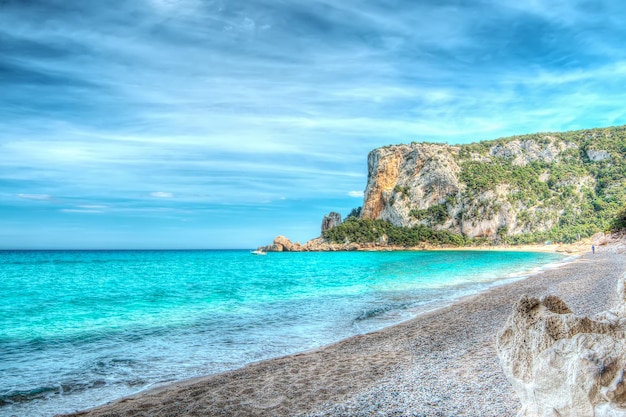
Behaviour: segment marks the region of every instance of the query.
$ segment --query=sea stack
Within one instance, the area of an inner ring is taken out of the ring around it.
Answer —
[[[341,224],[342,223],[342,219],[340,214],[336,212],[330,212],[329,214],[324,216],[322,221],[321,230],[322,233],[335,227]]]

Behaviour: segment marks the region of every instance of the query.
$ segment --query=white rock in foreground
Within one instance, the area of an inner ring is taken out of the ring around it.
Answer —
[[[618,292],[621,300],[616,308],[592,318],[576,316],[559,297],[549,296],[541,300],[525,296],[513,307],[513,313],[498,336],[496,343],[502,369],[523,403],[517,417],[626,417],[626,292],[624,286],[625,275],[618,283]]]

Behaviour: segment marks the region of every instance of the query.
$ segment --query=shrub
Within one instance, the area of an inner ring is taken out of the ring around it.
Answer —
[[[416,246],[422,243],[428,243],[437,245],[442,244],[457,246],[462,246],[471,243],[471,240],[462,235],[453,233],[446,230],[435,230],[429,227],[422,225],[417,225],[412,227],[396,226],[387,221],[356,218],[354,217],[349,217],[341,224],[329,230],[323,232],[323,237],[335,243],[348,243],[352,242],[362,244],[378,242],[383,236],[387,238],[387,242],[392,245],[409,247]]]
[[[611,229],[614,231],[618,231],[626,229],[626,205],[624,205],[617,213],[614,220],[613,221]]]

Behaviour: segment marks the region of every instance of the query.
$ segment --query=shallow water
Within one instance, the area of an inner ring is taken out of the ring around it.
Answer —
[[[256,361],[318,347],[360,333],[371,331],[408,319],[419,312],[566,260],[559,254],[507,252],[348,252],[326,253],[270,253],[266,256],[253,256],[247,251],[0,251],[0,416],[46,416],[94,406],[160,383],[232,369]]]

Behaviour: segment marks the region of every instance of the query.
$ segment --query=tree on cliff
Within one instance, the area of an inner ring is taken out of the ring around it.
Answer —
[[[360,206],[357,208],[353,208],[350,212],[346,218],[353,217],[359,218],[361,214],[361,211],[362,207]]]
[[[625,230],[626,228],[626,205],[624,205],[618,212],[615,219],[614,220],[612,229],[615,231]]]

